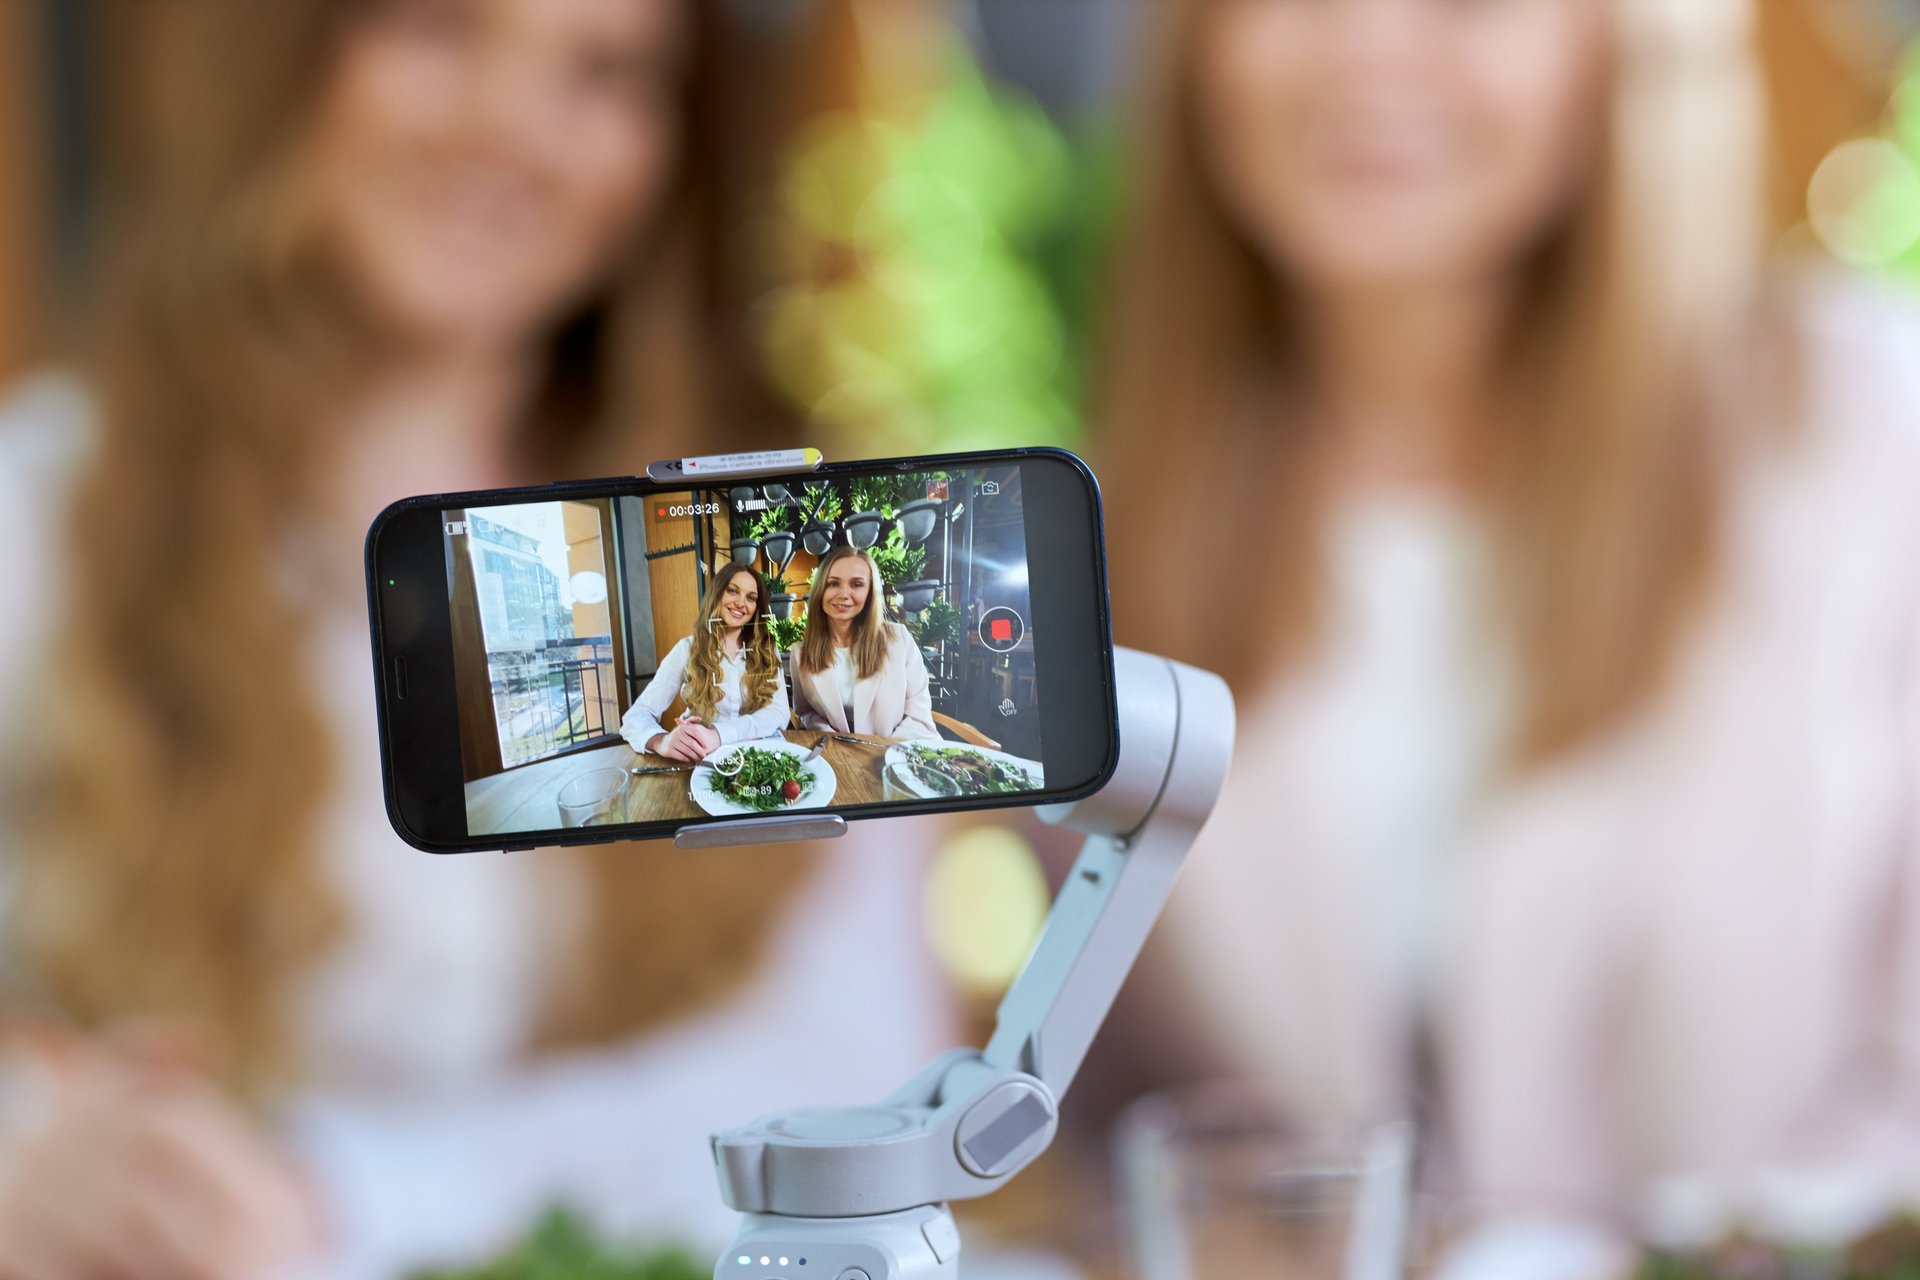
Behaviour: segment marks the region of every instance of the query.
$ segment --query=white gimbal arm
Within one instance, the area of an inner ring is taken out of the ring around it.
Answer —
[[[999,1006],[997,1028],[985,1050],[958,1049],[941,1056],[882,1105],[785,1111],[713,1136],[713,1150],[724,1200],[746,1215],[741,1234],[714,1269],[717,1280],[945,1280],[958,1275],[959,1235],[944,1202],[985,1195],[1000,1187],[1048,1146],[1057,1128],[1058,1107],[1167,898],[1180,865],[1214,805],[1229,764],[1235,724],[1232,697],[1218,676],[1124,648],[1115,654],[1121,752],[1114,777],[1094,796],[1044,811],[1048,820],[1083,831],[1088,837],[1025,968]]]

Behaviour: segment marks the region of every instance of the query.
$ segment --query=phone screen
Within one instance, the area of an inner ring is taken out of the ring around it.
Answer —
[[[1078,675],[1047,677],[1077,655],[1049,651],[1051,610],[1035,587],[1105,612],[1096,552],[1078,573],[1034,555],[1054,526],[1034,507],[1058,461],[836,469],[779,479],[717,480],[697,488],[464,495],[434,507],[459,755],[459,811],[467,847],[511,847],[535,836],[664,832],[692,822],[809,812],[1029,803],[1088,782],[1088,671],[1103,666],[1104,615],[1097,630],[1073,624],[1058,642],[1078,650]]]

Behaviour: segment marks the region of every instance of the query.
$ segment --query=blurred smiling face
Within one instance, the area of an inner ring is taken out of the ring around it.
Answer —
[[[316,139],[316,186],[324,230],[377,319],[404,340],[487,344],[524,341],[585,297],[614,262],[634,246],[669,177],[679,130],[677,96],[682,33],[681,0],[382,0],[349,31],[320,106]]]
[[[1195,91],[1208,157],[1226,206],[1273,265],[1312,288],[1421,284],[1476,277],[1511,266],[1567,208],[1598,161],[1606,54],[1606,0],[1203,0]]]

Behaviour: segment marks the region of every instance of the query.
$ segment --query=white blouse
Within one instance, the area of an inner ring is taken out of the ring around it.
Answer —
[[[722,657],[722,690],[711,727],[717,731],[724,745],[772,736],[786,728],[790,720],[790,705],[783,675],[776,683],[774,698],[751,713],[742,712],[746,664],[745,651]],[[667,730],[660,720],[676,697],[681,696],[690,661],[691,637],[681,639],[662,661],[656,673],[622,719],[620,732],[635,751],[646,752],[649,739]]]
[[[1492,610],[1491,549],[1483,524],[1469,504],[1440,492],[1408,489],[1350,501],[1333,512],[1326,543],[1330,631],[1323,689],[1327,748],[1353,802],[1350,833],[1377,913],[1370,922],[1382,978],[1401,992],[1410,1011],[1424,1008],[1437,959],[1440,895],[1446,864],[1491,776],[1510,715],[1511,677],[1488,619]]]
[[[858,682],[858,671],[852,650],[845,646],[834,646],[834,671],[836,684],[847,724],[851,727],[854,722],[854,697]]]

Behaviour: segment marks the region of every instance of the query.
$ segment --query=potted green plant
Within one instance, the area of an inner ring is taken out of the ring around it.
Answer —
[[[736,504],[730,518],[730,559],[739,563],[752,565],[757,561],[760,544],[753,530],[754,522],[751,516],[740,512]]]
[[[901,608],[907,615],[918,615],[932,604],[937,593],[943,585],[938,579],[918,579],[898,584],[897,589],[901,599]]]
[[[804,614],[798,616],[777,613],[769,624],[769,630],[777,650],[784,660],[797,647],[804,638],[806,630],[806,618]]]
[[[924,585],[917,582],[928,558],[925,547],[910,547],[897,525],[888,531],[886,538],[869,552],[881,577],[889,611],[897,615],[903,612],[903,589],[907,584]]]
[[[858,476],[850,482],[849,497],[855,516],[878,515],[883,519],[890,518],[894,510],[892,477],[880,475]]]
[[[759,547],[775,567],[776,573],[792,560],[796,547],[796,537],[793,529],[795,514],[793,507],[784,505],[769,506],[754,522],[751,531],[759,541]]]
[[[901,530],[897,526],[889,531],[885,540],[870,552],[883,581],[893,590],[898,592],[904,585],[917,579],[924,568],[928,554],[925,548],[910,546]]]
[[[775,621],[788,618],[796,597],[788,583],[784,579],[784,566],[779,566],[768,577],[769,598],[768,609]]]
[[[851,546],[862,549],[874,548],[879,542],[883,527],[896,513],[900,478],[887,476],[863,476],[852,480],[849,495],[853,511],[842,524]]]
[[[956,608],[943,596],[936,596],[922,610],[910,613],[906,624],[919,643],[925,647],[936,648],[944,644],[957,643],[960,638],[960,617]]]
[[[801,501],[806,520],[801,530],[802,545],[813,556],[821,556],[832,546],[838,522],[844,511],[841,495],[833,485],[825,482],[817,482],[806,485]]]
[[[937,527],[945,505],[944,500],[936,498],[920,498],[906,502],[897,509],[895,517],[898,526],[909,543],[918,544],[925,542]]]

